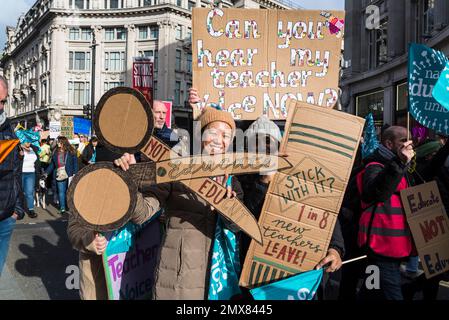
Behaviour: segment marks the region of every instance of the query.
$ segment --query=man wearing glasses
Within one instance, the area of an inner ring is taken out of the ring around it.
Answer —
[[[0,76],[0,275],[6,261],[11,235],[17,220],[23,219],[24,215],[23,198],[21,182],[21,174],[22,164],[19,158],[19,142],[15,134],[10,122],[6,117],[4,108],[7,101],[8,91],[8,86],[6,80]]]

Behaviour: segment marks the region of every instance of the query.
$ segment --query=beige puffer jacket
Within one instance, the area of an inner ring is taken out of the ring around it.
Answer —
[[[144,201],[139,200],[136,209],[135,217],[140,217],[142,223],[160,209],[164,207],[167,220],[166,231],[159,254],[155,277],[155,284],[153,292],[153,299],[160,300],[206,300],[208,294],[212,241],[216,227],[217,215],[216,211],[212,211],[209,205],[186,187],[178,182],[153,186],[144,192]],[[235,176],[232,180],[232,187],[239,199],[243,198],[242,188]]]

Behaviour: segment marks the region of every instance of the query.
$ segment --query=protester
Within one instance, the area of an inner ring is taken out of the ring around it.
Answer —
[[[81,157],[86,146],[89,144],[88,139],[85,135],[81,134],[80,133],[79,138],[80,142],[77,149],[77,156],[80,157]]]
[[[158,100],[154,100],[152,110],[154,121],[154,129],[153,134],[159,138],[166,144],[171,147],[175,146],[179,140],[177,136],[172,129],[168,128],[166,125],[167,109],[163,102]]]
[[[280,128],[265,116],[261,116],[246,130],[245,135],[248,144],[247,151],[254,153],[262,152],[268,154],[273,154],[278,155],[278,152],[282,138]],[[245,175],[240,178],[244,192],[244,204],[258,220],[262,211],[262,209],[269,186],[276,172],[272,172],[264,175]],[[326,273],[333,273],[339,270],[342,265],[342,257],[344,253],[344,242],[338,219],[333,233],[328,252],[325,258],[321,261],[317,267],[320,268],[327,265]],[[249,247],[251,240],[247,235],[242,234],[241,249],[241,262],[243,263]],[[322,282],[318,295],[320,299],[326,299],[325,290],[328,283],[329,277],[326,275]]]
[[[96,162],[96,151],[98,143],[98,138],[96,137],[92,137],[89,143],[84,149],[82,153],[81,158],[83,165],[88,165],[97,163]]]
[[[108,298],[102,255],[105,251],[107,246],[106,238],[100,234],[87,229],[79,224],[78,220],[73,215],[69,215],[68,227],[67,231],[69,240],[75,250],[79,250],[79,259],[80,281],[79,293],[82,300],[107,300]],[[122,156],[111,151],[99,142],[96,146],[96,160],[99,162],[112,162]]]
[[[16,221],[23,219],[25,212],[23,203],[23,199],[21,175],[22,162],[19,156],[19,146],[16,146],[9,154],[5,154],[0,161],[0,252],[0,275],[1,275],[7,256],[11,237]],[[4,108],[8,94],[8,88],[6,80],[0,76],[0,141],[7,143],[17,139],[10,121],[6,116]]]
[[[144,194],[138,193],[138,200],[134,215],[137,222],[142,223],[150,218],[162,208],[165,208],[165,213],[168,218],[166,233],[163,240],[157,263],[153,299],[207,299],[208,294],[211,265],[212,244],[217,224],[217,215],[211,206],[200,198],[181,183],[158,184],[146,190]],[[201,126],[204,134],[202,144],[203,152],[210,155],[225,153],[231,144],[235,130],[235,123],[230,113],[207,107],[200,118]],[[132,155],[126,154],[114,162],[122,168],[126,170],[136,161]],[[241,186],[237,179],[232,179],[232,192],[228,192],[242,200],[243,196]],[[199,96],[191,93],[190,98],[190,104],[199,102]],[[225,185],[227,181],[222,177],[216,177],[217,182]]]
[[[43,169],[44,170],[48,167],[51,160],[51,149],[47,139],[43,139],[41,140],[39,158],[42,170]]]
[[[53,174],[53,182],[57,187],[58,196],[59,200],[60,214],[64,214],[67,208],[66,203],[66,194],[68,186],[69,180],[72,177],[77,173],[78,169],[78,164],[75,150],[70,144],[66,137],[60,136],[57,140],[57,149],[53,155],[50,164],[45,173],[47,175]]]
[[[34,210],[34,202],[36,191],[36,186],[38,181],[41,174],[41,166],[40,161],[38,156],[39,152],[37,147],[27,142],[22,144],[20,154],[23,158],[22,177],[22,187],[24,191],[27,207],[27,213],[30,218],[36,218],[38,214]]]
[[[412,141],[408,141],[408,133],[406,128],[391,126],[384,131],[380,147],[371,156],[366,159],[366,164],[364,171],[360,172],[360,192],[363,206],[359,225],[358,238],[359,247],[364,248],[368,255],[368,265],[373,265],[379,267],[380,277],[380,290],[368,290],[366,286],[362,286],[360,298],[368,299],[402,300],[400,264],[409,257],[412,252],[413,245],[410,231],[400,197],[400,191],[406,189],[411,185],[407,171],[410,163],[415,154],[413,148]]]

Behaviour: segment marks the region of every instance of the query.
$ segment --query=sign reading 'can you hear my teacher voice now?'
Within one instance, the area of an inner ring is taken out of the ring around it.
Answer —
[[[217,103],[239,120],[253,120],[264,114],[273,119],[281,120],[287,118],[290,101],[295,100],[325,107],[333,107],[337,100],[342,38],[344,30],[344,12],[276,10],[230,9],[216,9],[194,8],[193,13],[193,86],[198,89],[200,96],[205,102],[201,104],[200,109],[211,103]]]

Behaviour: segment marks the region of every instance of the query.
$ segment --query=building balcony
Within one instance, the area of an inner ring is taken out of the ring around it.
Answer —
[[[29,87],[32,91],[36,91],[37,85],[37,79],[35,78],[31,78],[29,81]]]
[[[29,90],[29,86],[26,84],[21,84],[20,88],[20,92],[24,95],[26,95],[24,96],[28,95]]]

